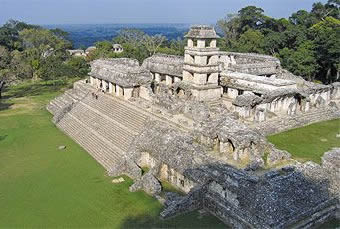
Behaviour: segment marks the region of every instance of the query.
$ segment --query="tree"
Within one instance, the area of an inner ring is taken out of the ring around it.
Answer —
[[[242,31],[246,31],[250,28],[255,30],[256,29],[260,28],[263,24],[265,20],[265,18],[264,13],[263,15],[264,10],[255,6],[248,6],[244,8],[243,8],[239,11],[240,23],[240,28]]]
[[[263,45],[264,35],[260,32],[256,30],[250,29],[247,30],[247,31],[240,36],[240,38],[237,43],[237,51],[244,52],[263,53]]]
[[[315,73],[318,68],[317,62],[314,49],[315,49],[315,44],[311,41],[305,41],[299,45],[299,47],[295,50],[284,48],[281,50],[279,56],[281,60],[282,66],[295,74],[303,77],[307,80],[312,81],[315,79]]]
[[[0,101],[2,98],[2,91],[6,83],[4,80],[0,78]]]
[[[0,70],[3,69],[7,68],[10,63],[11,59],[10,53],[8,49],[6,47],[2,46],[0,46]]]
[[[238,14],[227,14],[227,16],[225,18],[218,20],[217,25],[218,30],[220,30],[223,34],[226,39],[234,39],[238,38],[239,34],[240,22],[240,18]]]
[[[340,20],[332,17],[327,17],[322,21],[321,21],[310,28],[310,33],[313,39],[316,46],[318,61],[322,69],[325,79],[323,79],[325,82],[330,83],[334,81],[339,80],[339,65],[340,59],[339,61],[340,53]]]
[[[119,34],[114,40],[117,43],[123,44],[124,43],[128,43],[136,47],[142,45],[142,41],[144,40],[145,33],[142,31],[138,29],[124,29],[120,31]]]
[[[146,48],[149,53],[149,56],[151,56],[155,54],[163,43],[166,41],[166,37],[165,37],[161,35],[150,36],[148,35],[144,35],[143,38],[143,44]]]
[[[265,53],[269,53],[274,56],[275,55],[277,54],[284,45],[285,43],[284,37],[280,32],[276,32],[271,30],[264,30],[264,39],[262,45],[263,48]]]
[[[292,24],[297,25],[306,26],[304,27],[308,28],[315,23],[315,19],[311,16],[311,14],[304,10],[300,10],[295,13],[294,12],[290,18],[289,19]]]

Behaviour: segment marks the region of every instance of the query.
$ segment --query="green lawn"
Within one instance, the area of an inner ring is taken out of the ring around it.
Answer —
[[[335,120],[327,121],[314,124],[304,127],[291,130],[268,137],[268,140],[274,144],[280,149],[286,150],[291,153],[294,158],[300,161],[304,161],[311,160],[317,163],[321,163],[321,158],[324,153],[334,147],[340,147],[340,139],[335,136],[340,133],[340,119]]]
[[[4,94],[9,98],[0,104],[0,228],[134,228],[166,227],[189,228],[224,228],[223,224],[212,216],[199,217],[197,212],[192,213],[169,220],[163,221],[159,220],[158,215],[162,207],[158,201],[142,192],[130,193],[127,188],[132,184],[131,180],[125,177],[126,181],[120,184],[113,184],[110,177],[105,175],[105,170],[80,147],[55,127],[51,120],[51,116],[45,109],[45,104],[56,95],[60,93],[60,88],[64,85],[45,84],[41,83],[14,87]],[[60,145],[68,146],[65,150],[57,150]]]

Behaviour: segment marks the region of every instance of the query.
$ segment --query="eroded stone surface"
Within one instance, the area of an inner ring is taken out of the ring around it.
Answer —
[[[140,179],[135,181],[135,183],[128,189],[132,192],[139,191],[139,190],[143,190],[147,193],[153,195],[160,193],[162,188],[160,182],[150,173],[146,173],[148,174],[143,175]]]

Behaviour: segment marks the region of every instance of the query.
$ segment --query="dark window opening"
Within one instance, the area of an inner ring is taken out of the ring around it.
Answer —
[[[181,179],[180,182],[180,183],[183,188],[185,183],[183,182],[185,181]]]

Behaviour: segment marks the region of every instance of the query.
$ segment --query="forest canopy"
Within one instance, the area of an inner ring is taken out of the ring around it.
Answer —
[[[241,52],[251,52],[272,55],[278,57],[281,61],[283,67],[295,74],[301,76],[310,81],[318,80],[324,83],[330,83],[340,80],[339,72],[340,64],[340,27],[339,12],[340,0],[329,0],[326,4],[318,3],[313,4],[312,10],[308,12],[304,10],[300,10],[294,13],[288,18],[275,19],[264,14],[264,10],[255,6],[249,6],[242,9],[236,14],[230,14],[217,22],[218,28],[223,37],[219,43],[223,50]]]

